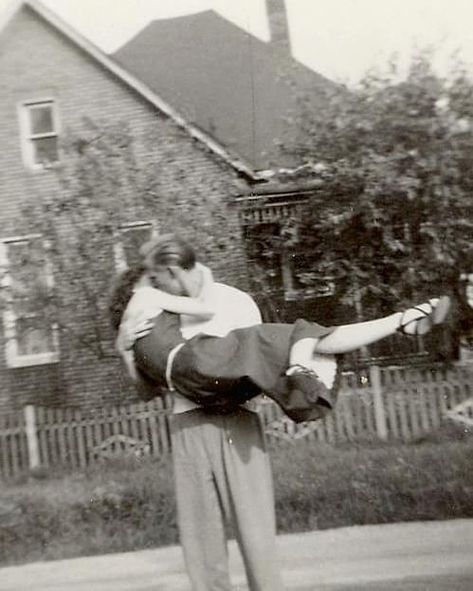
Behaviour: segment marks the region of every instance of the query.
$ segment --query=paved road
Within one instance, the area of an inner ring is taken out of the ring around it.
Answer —
[[[279,547],[284,579],[289,591],[473,591],[473,519],[441,522],[429,522],[353,527],[279,537]],[[179,547],[172,547],[130,553],[30,564],[0,569],[0,591],[189,591]],[[243,568],[234,543],[230,547],[230,564],[236,591],[245,591]]]

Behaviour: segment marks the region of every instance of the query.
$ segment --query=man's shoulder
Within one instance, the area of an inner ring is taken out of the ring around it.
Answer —
[[[238,303],[238,305],[247,307],[248,308],[257,308],[257,305],[252,296],[246,292],[241,290],[237,288],[223,283],[215,282],[214,287],[215,285],[216,294],[222,301],[223,299],[229,304],[234,304]]]
[[[215,292],[219,301],[219,307],[220,313],[231,313],[236,326],[247,326],[261,323],[261,317],[259,309],[251,295],[237,288],[221,283],[215,282]]]
[[[214,289],[220,293],[224,293],[229,296],[240,299],[249,301],[254,303],[253,297],[246,292],[239,289],[233,286],[218,282],[214,282]]]

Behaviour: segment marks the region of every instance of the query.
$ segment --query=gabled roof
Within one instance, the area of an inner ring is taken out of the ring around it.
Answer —
[[[20,9],[28,8],[67,38],[89,56],[115,76],[123,83],[157,109],[171,119],[192,138],[202,143],[212,152],[229,164],[239,173],[253,180],[259,180],[259,176],[254,172],[251,166],[240,157],[233,154],[208,134],[194,124],[188,122],[177,110],[172,107],[153,89],[148,86],[145,80],[140,80],[113,60],[54,13],[37,0],[17,0],[10,5],[3,15],[0,15],[0,34]]]
[[[291,139],[286,118],[300,111],[299,95],[303,94],[315,108],[323,108],[327,90],[336,87],[334,83],[298,62],[286,51],[282,51],[274,43],[261,41],[210,10],[191,15],[152,22],[114,54],[114,58],[128,70],[181,111],[187,119],[217,139],[222,144],[238,153],[257,170],[270,168],[275,164],[288,165],[288,160],[280,158],[275,142]]]

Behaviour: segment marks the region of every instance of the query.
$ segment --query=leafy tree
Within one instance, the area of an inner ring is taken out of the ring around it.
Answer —
[[[231,219],[227,212],[225,199],[230,191],[231,181],[221,187],[205,176],[205,169],[200,175],[186,169],[186,160],[178,156],[179,142],[164,146],[159,142],[154,127],[148,130],[144,146],[138,147],[131,130],[123,123],[100,125],[85,119],[82,128],[63,139],[61,163],[50,170],[57,181],[46,190],[39,189],[24,204],[16,224],[16,232],[20,235],[38,235],[44,239],[45,251],[38,244],[44,240],[35,240],[18,263],[22,279],[4,293],[8,306],[14,303],[19,313],[18,300],[21,290],[25,291],[24,299],[40,314],[43,322],[53,323],[58,327],[61,339],[69,344],[60,353],[76,355],[79,350],[85,350],[97,360],[116,356],[112,346],[113,340],[107,312],[111,286],[116,272],[117,244],[122,244],[118,252],[121,263],[136,264],[139,245],[150,237],[151,229],[120,234],[120,228],[137,220],[156,221],[155,231],[163,233],[176,230],[192,239],[203,259],[216,251],[227,253],[238,238],[230,229]],[[48,261],[55,285],[45,285],[44,274],[38,272],[38,257]]]
[[[301,279],[308,284],[317,282],[324,274],[335,278],[341,301],[363,300],[365,313],[375,301],[387,304],[412,302],[422,296],[455,291],[461,273],[471,272],[473,264],[473,208],[471,197],[473,186],[473,84],[460,64],[447,81],[434,73],[428,51],[415,56],[406,77],[401,80],[395,64],[385,76],[368,74],[354,92],[328,87],[327,107],[322,111],[307,110],[292,126],[291,133],[298,129],[298,143],[295,150],[302,166],[281,179],[295,181],[321,180],[321,187],[300,215],[289,221],[297,227],[297,239],[281,239],[280,248],[304,252],[304,262]]]

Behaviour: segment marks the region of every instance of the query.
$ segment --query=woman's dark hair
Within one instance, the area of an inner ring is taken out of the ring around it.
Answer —
[[[118,331],[122,317],[127,305],[133,294],[134,288],[136,283],[145,272],[145,268],[142,264],[138,266],[128,269],[118,276],[112,289],[109,305],[109,314],[111,323],[114,330]]]

